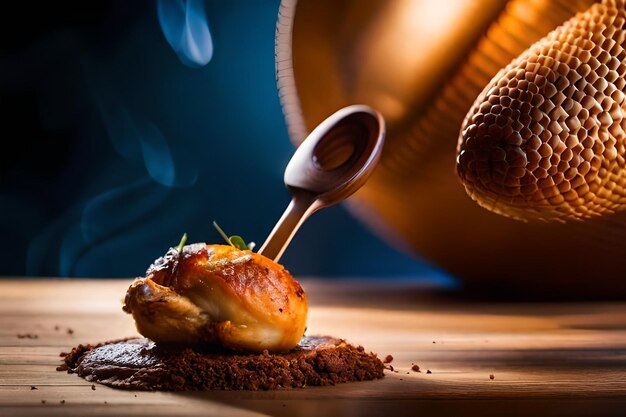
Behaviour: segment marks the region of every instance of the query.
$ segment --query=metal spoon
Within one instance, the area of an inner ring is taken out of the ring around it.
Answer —
[[[385,123],[381,114],[366,105],[353,105],[341,109],[329,117],[316,127],[298,148],[285,169],[284,182],[292,195],[291,202],[258,252],[274,261],[278,261],[298,229],[309,216],[319,209],[333,205],[347,198],[361,187],[373,171],[380,157],[385,135]]]

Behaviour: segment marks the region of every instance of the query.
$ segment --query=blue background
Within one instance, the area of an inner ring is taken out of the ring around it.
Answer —
[[[278,99],[274,62],[274,37],[279,0],[209,1],[204,4],[215,51],[210,63],[197,69],[183,64],[163,35],[154,2],[97,2],[87,5],[64,4],[37,10],[29,28],[21,28],[2,44],[0,79],[4,142],[11,141],[18,149],[15,153],[4,150],[0,162],[0,230],[1,236],[0,275],[19,275],[81,277],[127,277],[141,275],[152,261],[178,242],[183,232],[193,241],[221,242],[211,223],[215,219],[227,232],[261,244],[288,203],[290,197],[282,182],[283,170],[293,152]],[[297,276],[353,277],[396,276],[439,281],[447,278],[421,261],[393,250],[366,230],[340,205],[318,212],[305,223],[280,261]],[[27,9],[14,8],[3,17],[5,25]]]

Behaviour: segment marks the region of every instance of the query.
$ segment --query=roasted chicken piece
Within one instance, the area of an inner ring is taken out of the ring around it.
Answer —
[[[254,352],[284,352],[294,348],[304,334],[307,316],[307,298],[300,285],[284,267],[261,255],[247,250],[240,250],[232,246],[198,243],[185,246],[180,251],[173,247],[162,257],[157,259],[148,269],[145,277],[136,278],[126,293],[124,310],[132,314],[139,332],[155,342],[220,346],[237,351]]]

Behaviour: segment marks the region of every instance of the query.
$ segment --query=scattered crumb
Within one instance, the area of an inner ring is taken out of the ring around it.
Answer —
[[[392,355],[387,355],[384,360],[383,363],[387,364],[392,362],[394,358],[393,357]]]
[[[286,404],[282,404],[282,407],[286,407]]]
[[[22,339],[38,339],[38,335],[36,334],[27,333],[25,334],[17,334],[17,338]]]
[[[436,341],[432,341],[433,344],[436,344]]]
[[[400,377],[399,380],[403,381],[402,377],[401,379]]]
[[[95,385],[93,384],[92,383],[91,388],[94,392],[96,389]]]
[[[137,397],[136,393],[134,396],[135,397]]]
[[[37,390],[39,389],[35,386],[30,386],[30,390]]]
[[[60,330],[60,326],[59,325],[55,325],[54,328],[55,331],[59,331]]]
[[[41,404],[45,404],[46,402],[47,401],[42,399],[41,402]]]
[[[60,401],[61,404],[65,404],[65,400],[64,399]]]
[[[428,374],[432,374],[433,373],[429,370],[428,369],[426,373]]]
[[[411,373],[410,372],[406,372],[407,375]]]
[[[421,372],[420,368],[417,364],[413,364],[411,368],[414,372]]]
[[[108,404],[108,402],[106,401],[104,401],[104,404]]]
[[[388,369],[393,372],[394,370],[394,368],[391,364],[390,366],[389,364]]]
[[[67,371],[68,369],[68,368],[67,364],[64,363],[62,364],[58,366],[57,366],[56,370],[59,371]]]
[[[495,378],[494,374],[490,374],[489,376],[490,380],[494,380]]]
[[[74,334],[74,330],[71,328],[67,328],[67,334],[71,335]]]

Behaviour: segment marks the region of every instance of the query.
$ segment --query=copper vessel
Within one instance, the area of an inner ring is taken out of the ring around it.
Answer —
[[[588,0],[469,0],[465,1],[417,0],[282,0],[277,27],[276,60],[280,96],[292,143],[299,144],[320,121],[341,107],[356,103],[369,105],[384,114],[388,129],[387,142],[379,166],[368,183],[356,194],[348,205],[351,212],[385,241],[397,248],[426,259],[461,279],[467,288],[539,298],[586,297],[623,297],[626,293],[626,216],[618,215],[577,223],[525,223],[494,214],[478,206],[467,196],[454,171],[457,140],[462,121],[476,97],[497,72],[536,41],[592,3]]]

